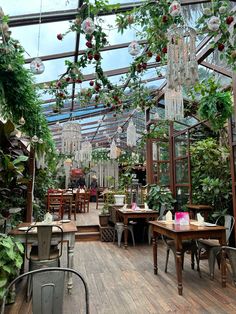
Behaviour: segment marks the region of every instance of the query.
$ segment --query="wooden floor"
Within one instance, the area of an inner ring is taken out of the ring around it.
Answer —
[[[88,284],[90,295],[90,314],[126,314],[167,313],[236,313],[236,289],[233,285],[230,278],[227,278],[227,287],[222,289],[220,279],[220,271],[216,269],[215,281],[209,280],[207,260],[201,261],[201,266],[202,278],[200,278],[197,272],[192,270],[190,264],[190,255],[185,254],[185,262],[183,274],[183,296],[178,296],[177,289],[174,259],[172,253],[170,256],[167,275],[164,271],[165,255],[166,251],[164,245],[160,239],[158,259],[159,273],[156,277],[153,273],[152,246],[145,244],[137,244],[134,248],[131,244],[127,250],[120,248],[115,244],[108,242],[77,242],[75,248],[74,268],[82,274]],[[81,309],[81,289],[74,277],[74,287],[72,295],[65,295],[64,312],[69,314],[84,313]],[[30,312],[30,305],[22,302],[23,289],[22,294],[14,306],[8,306],[8,313],[26,314]],[[86,219],[95,223],[95,216],[96,212],[92,211],[88,214],[77,214],[77,222],[83,223]],[[62,266],[66,266],[66,258],[64,255],[62,261]]]
[[[98,216],[101,210],[101,207],[104,205],[100,203],[98,205],[98,209],[96,209],[96,203],[90,203],[89,208],[89,212],[87,213],[77,213],[76,216],[76,224],[80,226],[97,225],[99,224],[99,220]],[[73,220],[73,217],[72,218]]]

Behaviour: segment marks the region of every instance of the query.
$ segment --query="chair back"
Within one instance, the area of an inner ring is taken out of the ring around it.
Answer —
[[[4,295],[1,310],[1,314],[4,314],[5,310],[5,304],[7,295],[14,285],[25,277],[32,276],[33,287],[32,306],[32,312],[35,314],[63,314],[63,300],[64,296],[65,284],[65,273],[70,273],[75,274],[77,278],[81,281],[84,288],[85,304],[85,311],[81,310],[81,312],[86,312],[84,313],[89,314],[89,294],[87,285],[84,279],[81,274],[76,271],[72,269],[66,268],[51,267],[49,268],[43,268],[25,273],[19,276],[10,283],[7,288]]]
[[[52,241],[53,231],[57,233],[59,233],[58,242],[60,242],[60,249],[57,254],[56,258],[58,258],[62,255],[63,235],[63,230],[60,226],[56,225],[42,225],[38,226],[31,226],[26,232],[26,258],[30,260],[27,249],[28,249],[28,233],[32,232],[36,232],[37,234],[37,238],[38,242],[37,243],[38,247],[37,258],[39,261],[48,260],[52,259],[50,255],[51,245]],[[53,259],[55,259],[55,256],[53,256]]]
[[[235,220],[233,216],[229,215],[224,215],[224,226],[226,229],[226,243],[228,244],[230,236],[234,226],[235,222]],[[219,220],[222,217],[220,217],[216,220],[216,224],[217,224]]]

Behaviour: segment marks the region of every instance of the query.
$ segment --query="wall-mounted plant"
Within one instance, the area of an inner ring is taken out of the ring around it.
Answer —
[[[223,128],[228,118],[230,118],[233,110],[231,93],[227,91],[221,91],[218,83],[216,82],[214,76],[202,81],[202,82],[195,85],[194,89],[191,93],[193,97],[200,96],[198,113],[201,119],[208,120],[210,124],[213,131],[218,131]]]

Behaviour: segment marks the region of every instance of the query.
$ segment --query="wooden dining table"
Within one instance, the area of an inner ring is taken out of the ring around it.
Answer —
[[[152,225],[153,231],[153,257],[154,269],[154,273],[156,276],[158,272],[157,257],[157,239],[158,235],[163,235],[168,237],[174,240],[176,249],[176,263],[177,285],[179,295],[182,295],[183,288],[182,279],[182,241],[186,240],[206,238],[217,239],[219,240],[220,245],[226,245],[226,236],[225,227],[221,226],[212,225],[207,226],[203,226],[197,225],[197,221],[190,221],[190,225],[184,225],[174,224],[174,222],[160,221],[152,221],[148,222]],[[225,287],[226,285],[226,266],[223,257],[222,261],[221,270],[222,286]],[[221,254],[225,255],[224,250]]]
[[[141,219],[142,218],[146,219],[148,221],[152,220],[157,219],[158,215],[159,215],[157,211],[151,210],[139,209],[141,210],[134,209],[136,210],[128,209],[123,210],[122,208],[118,208],[117,211],[117,219],[123,222],[124,224],[124,246],[126,250],[128,246],[128,224],[129,220]]]
[[[56,221],[51,223],[54,225],[58,225],[62,228],[63,232],[63,241],[67,242],[67,267],[69,268],[73,268],[74,262],[74,254],[75,238],[75,234],[77,230],[76,224],[72,221],[65,220],[65,222],[61,221],[61,222]],[[15,228],[10,231],[9,234],[15,238],[15,239],[24,244],[26,243],[26,235],[27,237],[27,242],[30,243],[35,243],[37,240],[37,232],[30,232],[26,233],[25,231],[18,229],[20,228],[22,229],[39,224],[41,224],[36,222],[34,223],[22,223],[20,224]],[[68,291],[70,292],[73,286],[72,275],[72,273],[68,273]],[[53,231],[52,238],[54,240],[61,239],[61,234]]]

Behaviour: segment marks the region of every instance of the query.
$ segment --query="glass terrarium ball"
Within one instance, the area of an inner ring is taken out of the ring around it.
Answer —
[[[88,17],[88,18],[85,19],[82,23],[82,30],[83,30],[85,34],[90,34],[90,35],[94,32],[95,28],[95,25],[92,19]]]
[[[140,52],[140,46],[137,41],[132,41],[128,47],[128,51],[130,55],[135,56],[139,54]]]
[[[44,72],[45,68],[45,67],[41,59],[39,58],[35,58],[30,64],[30,68],[33,74],[42,74]]]
[[[39,142],[38,141],[38,136],[36,135],[35,134],[32,138],[32,142],[35,143]]]

